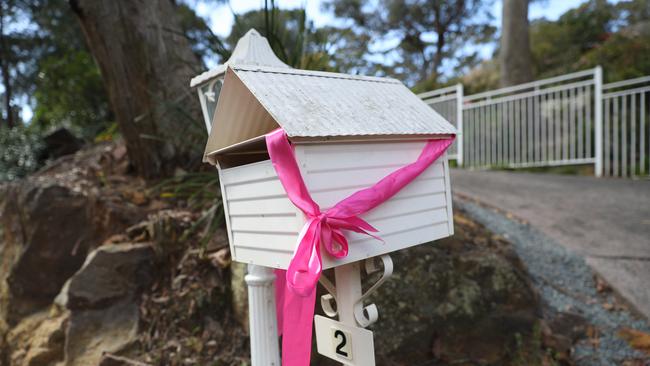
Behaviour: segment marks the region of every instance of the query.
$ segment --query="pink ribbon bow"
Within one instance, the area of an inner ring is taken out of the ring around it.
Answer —
[[[416,161],[393,172],[371,187],[358,191],[324,212],[311,197],[300,173],[293,149],[289,143],[284,130],[278,129],[266,135],[266,142],[269,154],[275,170],[289,198],[293,204],[305,213],[307,220],[298,238],[298,244],[287,271],[277,270],[276,294],[278,325],[282,338],[282,360],[284,366],[304,366],[309,364],[311,346],[312,326],[315,304],[316,286],[322,271],[321,246],[331,255],[336,258],[345,258],[348,253],[348,242],[341,230],[347,230],[379,238],[370,233],[378,231],[359,216],[386,201],[408,184],[440,157],[453,141],[453,138],[428,141],[419,157]]]

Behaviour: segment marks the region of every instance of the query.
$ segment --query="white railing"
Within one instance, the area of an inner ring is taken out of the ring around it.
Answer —
[[[458,132],[456,140],[449,149],[448,153],[449,159],[455,159],[460,167],[463,165],[463,125],[462,121],[463,117],[462,112],[463,88],[461,84],[456,85],[420,94],[418,96],[457,128]]]
[[[604,84],[601,66],[592,69],[471,95],[464,97],[462,84],[424,93],[418,96],[458,128],[457,148],[451,149],[451,157],[457,159],[458,164],[474,168],[508,167],[512,168],[594,164],[594,175],[633,177],[650,175],[650,76]]]
[[[599,80],[600,68],[579,72],[467,96],[464,100],[463,111],[465,165],[473,167],[530,167],[587,164],[598,164],[593,132],[599,127],[599,115],[596,95],[600,87]]]
[[[650,130],[647,125],[648,117],[648,105],[650,101],[650,76],[633,79],[603,85],[604,129],[603,133],[604,145],[604,175],[631,177],[632,176],[647,175],[650,170],[648,165]]]

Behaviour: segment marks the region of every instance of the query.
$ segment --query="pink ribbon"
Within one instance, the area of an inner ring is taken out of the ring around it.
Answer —
[[[298,238],[298,244],[287,270],[277,270],[276,293],[277,313],[279,330],[282,335],[282,362],[284,366],[304,366],[309,365],[311,347],[312,327],[316,294],[316,286],[322,271],[321,246],[334,258],[345,258],[348,253],[348,242],[342,231],[347,230],[372,236],[377,230],[359,216],[389,199],[435,162],[453,142],[453,138],[433,140],[429,140],[416,161],[393,172],[371,187],[357,191],[323,213],[311,197],[300,173],[293,149],[283,129],[278,129],[266,135],[266,142],[269,154],[275,170],[290,200],[307,216],[307,220]]]

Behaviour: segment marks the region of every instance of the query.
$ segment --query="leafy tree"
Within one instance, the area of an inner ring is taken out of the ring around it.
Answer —
[[[531,39],[534,71],[537,77],[548,77],[601,65],[606,70],[605,77],[609,81],[650,74],[650,65],[648,61],[650,32],[650,3],[644,0],[623,1],[616,4],[609,3],[605,0],[591,0],[575,8],[568,11],[556,21],[542,19],[531,24]]]
[[[5,94],[5,110],[11,109],[16,113],[16,107],[10,106],[11,102],[19,100],[30,105],[34,111],[34,119],[29,124],[29,128],[36,131],[42,131],[59,126],[66,126],[83,137],[90,138],[98,131],[106,127],[112,116],[109,108],[106,94],[96,65],[85,47],[78,23],[72,20],[73,15],[67,3],[56,0],[11,0],[2,2],[4,27],[12,32],[2,32],[6,44],[11,46],[2,49],[1,63],[9,78],[4,78],[3,87],[10,92]]]
[[[231,50],[226,46],[221,38],[213,33],[206,20],[199,16],[190,5],[183,3],[179,3],[176,7],[175,12],[179,20],[179,25],[185,35],[188,39],[193,50],[198,59],[203,60],[211,59],[217,61],[227,59],[230,55]],[[218,4],[223,0],[213,0]]]
[[[0,4],[0,73],[3,90],[2,116],[2,124],[11,128],[21,123],[18,116],[18,110],[14,102],[30,89],[29,76],[35,69],[30,61],[32,57],[30,49],[35,46],[36,38],[31,33],[31,29],[21,24],[26,21],[27,15],[22,2],[14,0],[2,0]]]
[[[42,141],[39,135],[31,130],[22,125],[18,125],[13,128],[0,128],[0,165],[0,182],[16,179],[34,171],[39,168],[41,163],[38,158],[42,145]]]
[[[83,49],[76,49],[59,56],[48,56],[38,60],[39,72],[35,81],[35,89],[33,96],[35,103],[34,116],[31,122],[31,127],[42,131],[55,127],[63,126],[71,130],[74,134],[87,140],[91,140],[102,131],[109,127],[113,117],[99,71],[89,53]]]
[[[382,62],[375,63],[379,73],[389,74],[405,81],[417,89],[430,88],[444,81],[443,74],[445,69],[465,70],[479,62],[476,52],[466,53],[469,45],[483,44],[492,41],[495,29],[489,24],[492,17],[489,11],[491,1],[469,0],[330,0],[325,3],[327,8],[332,9],[335,15],[349,21],[356,36],[372,40],[369,44],[371,56],[381,55],[395,61],[387,64]],[[388,45],[396,39],[395,45]]]
[[[604,76],[607,82],[611,82],[643,76],[650,75],[650,36],[650,27],[644,26],[626,28],[610,36],[600,45],[584,55],[580,59],[575,65],[575,69],[582,69],[591,68],[601,64],[605,69]]]
[[[535,73],[538,77],[542,77],[566,73],[574,70],[576,61],[586,52],[592,49],[607,38],[613,28],[613,22],[616,16],[614,6],[605,0],[592,0],[561,15],[558,21],[540,20],[533,23],[531,31],[531,39],[533,59]]]
[[[227,44],[234,46],[239,39],[251,28],[257,29],[268,41],[277,56],[284,62],[292,66],[300,66],[302,62],[302,57],[305,50],[305,43],[309,33],[313,31],[313,25],[307,21],[306,14],[304,9],[285,10],[279,10],[273,3],[268,5],[263,9],[250,11],[239,15],[235,14],[235,20],[230,32],[226,40]]]

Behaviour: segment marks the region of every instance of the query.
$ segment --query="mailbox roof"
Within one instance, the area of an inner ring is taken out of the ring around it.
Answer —
[[[284,68],[264,68],[243,66],[235,68],[236,74],[287,133],[291,137],[374,136],[372,135],[452,134],[456,132],[453,126],[421,100],[398,80],[387,78],[370,77]]]
[[[263,66],[235,65],[228,68],[215,115],[212,130],[205,153],[210,155],[230,146],[258,137],[282,126],[291,140],[366,139],[413,137],[431,137],[435,135],[449,135],[457,133],[454,127],[396,79],[350,75],[345,74]],[[244,102],[251,97],[255,102]]]

